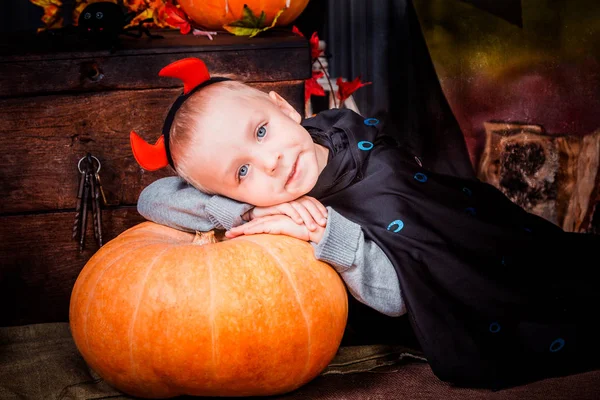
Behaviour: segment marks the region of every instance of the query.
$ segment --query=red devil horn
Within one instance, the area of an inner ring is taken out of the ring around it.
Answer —
[[[174,62],[166,66],[160,70],[159,75],[160,76],[177,78],[182,80],[184,84],[184,94],[188,93],[193,89],[210,78],[210,75],[204,62],[197,58],[186,58]]]
[[[160,169],[169,165],[164,142],[164,136],[160,136],[154,145],[148,143],[135,132],[131,130],[130,137],[130,141],[134,157],[141,167],[149,171],[154,171]]]

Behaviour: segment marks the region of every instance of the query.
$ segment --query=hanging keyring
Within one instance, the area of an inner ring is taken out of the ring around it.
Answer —
[[[95,160],[97,162],[98,166],[96,173],[97,174],[100,172],[101,168],[101,164],[98,158],[92,155],[91,158]],[[78,168],[79,172],[83,174],[84,172],[81,168],[81,162],[87,158],[87,156],[85,156],[81,158],[78,163]]]

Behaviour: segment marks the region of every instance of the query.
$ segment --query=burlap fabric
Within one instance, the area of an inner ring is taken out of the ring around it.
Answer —
[[[542,399],[547,400],[570,399],[585,400],[600,399],[600,370],[564,377],[549,379],[497,392],[452,387],[436,378],[420,354],[412,350],[398,346],[378,345],[342,347],[335,358],[319,377],[292,393],[267,398],[273,400],[332,400],[445,399]],[[27,400],[134,399],[111,387],[89,369],[75,347],[67,323],[54,323],[0,328],[0,400]],[[183,395],[180,400],[191,398]]]

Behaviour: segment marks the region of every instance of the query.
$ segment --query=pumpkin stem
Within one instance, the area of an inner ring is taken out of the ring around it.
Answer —
[[[200,232],[196,231],[196,233],[192,243],[194,244],[203,245],[213,243],[217,243],[217,239],[216,239],[214,230],[209,231],[205,232]]]

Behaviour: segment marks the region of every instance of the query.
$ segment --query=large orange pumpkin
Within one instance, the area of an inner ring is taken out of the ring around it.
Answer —
[[[203,28],[215,30],[222,30],[224,25],[237,21],[241,19],[244,3],[252,10],[256,17],[260,16],[261,12],[265,11],[265,26],[270,26],[278,12],[285,9],[278,18],[276,26],[285,26],[291,24],[304,10],[310,0],[178,0],[178,4],[189,17]]]
[[[145,222],[126,231],[102,247],[87,263],[77,279],[71,296],[70,325],[75,343],[89,366],[114,387],[131,395],[149,398],[166,398],[184,394],[200,396],[244,396],[280,394],[296,389],[316,377],[332,360],[340,344],[347,318],[347,297],[343,282],[331,267],[315,259],[310,244],[287,236],[265,235],[246,236],[215,243],[205,243],[196,236],[149,222]]]

